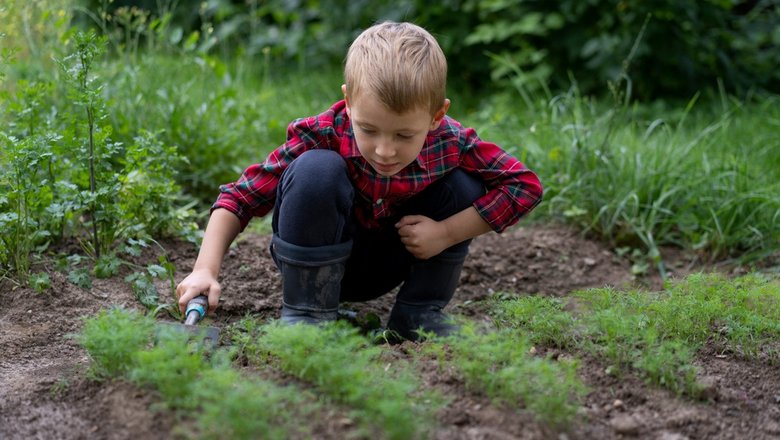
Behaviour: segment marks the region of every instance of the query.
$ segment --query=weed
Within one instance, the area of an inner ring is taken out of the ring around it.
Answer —
[[[66,378],[60,377],[51,387],[49,391],[51,396],[57,398],[61,396],[66,393],[70,386],[70,382]]]
[[[552,97],[532,101],[545,103],[536,106],[532,115],[518,114],[517,98],[499,95],[492,97],[492,111],[461,119],[477,127],[486,126],[481,132],[513,151],[520,126],[523,143],[516,151],[544,178],[546,202],[535,215],[559,218],[600,236],[614,246],[641,250],[642,258],[635,258],[637,272],[645,272],[651,267],[665,274],[660,245],[674,245],[697,251],[705,259],[731,257],[750,262],[763,258],[780,248],[780,202],[777,198],[780,157],[777,137],[768,137],[762,127],[774,125],[779,115],[776,96],[749,102],[728,101],[724,109],[698,101],[698,95],[680,110],[665,108],[664,104],[606,107],[604,103],[581,95],[575,85],[568,91]],[[495,121],[492,114],[509,115]]]
[[[51,280],[48,274],[44,272],[37,273],[32,273],[29,278],[29,285],[34,291],[38,293],[42,293],[47,290],[51,287]]]

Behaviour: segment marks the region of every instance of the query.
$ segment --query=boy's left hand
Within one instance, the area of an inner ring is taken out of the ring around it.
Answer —
[[[395,224],[402,242],[410,253],[415,257],[419,259],[427,259],[437,255],[447,248],[454,244],[448,234],[445,225],[430,218],[420,215],[410,215],[402,217],[400,221]]]

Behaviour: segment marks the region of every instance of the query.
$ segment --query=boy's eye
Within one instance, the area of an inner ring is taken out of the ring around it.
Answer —
[[[413,135],[401,134],[397,134],[398,137],[402,139],[408,140],[413,138]]]
[[[360,130],[365,133],[368,134],[374,134],[375,132],[375,130],[363,127],[360,127]]]

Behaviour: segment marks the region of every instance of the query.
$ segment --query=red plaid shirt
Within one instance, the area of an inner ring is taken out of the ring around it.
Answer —
[[[482,179],[487,189],[487,193],[472,204],[482,217],[497,232],[503,231],[533,209],[541,200],[542,188],[538,177],[515,158],[493,143],[482,141],[473,129],[464,127],[452,118],[445,117],[439,128],[428,133],[425,144],[416,160],[397,174],[389,177],[378,175],[361,155],[354,140],[351,124],[345,110],[345,101],[339,101],[322,114],[297,120],[288,126],[287,141],[268,156],[265,161],[248,167],[237,182],[220,186],[220,194],[212,209],[224,208],[234,213],[240,219],[242,231],[252,217],[265,215],[274,207],[277,187],[281,174],[295,158],[310,149],[328,149],[336,151],[345,159],[356,193],[356,199],[353,208],[357,220],[365,229],[378,227],[378,220],[394,215],[399,205],[454,169],[459,168]]]

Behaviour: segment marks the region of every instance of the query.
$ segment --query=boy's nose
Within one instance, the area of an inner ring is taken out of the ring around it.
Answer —
[[[376,149],[375,151],[378,156],[384,158],[392,158],[395,154],[395,149],[391,146],[389,142],[386,141],[377,143]]]

